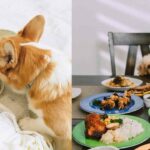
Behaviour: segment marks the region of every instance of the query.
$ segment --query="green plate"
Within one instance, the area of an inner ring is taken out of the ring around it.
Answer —
[[[110,144],[113,146],[117,147],[121,149],[130,147],[135,146],[141,143],[142,143],[150,138],[150,124],[146,121],[143,119],[137,117],[126,115],[114,115],[112,116],[117,116],[121,118],[127,117],[131,119],[135,120],[140,123],[141,123],[144,130],[144,132],[143,132],[139,135],[134,138],[131,139],[127,141],[116,143]],[[73,137],[75,141],[81,145],[91,148],[99,146],[106,146],[107,144],[102,143],[102,142],[86,138],[84,133],[85,129],[84,121],[81,122],[74,127],[73,132]]]
[[[150,117],[150,109],[148,109],[148,114]]]

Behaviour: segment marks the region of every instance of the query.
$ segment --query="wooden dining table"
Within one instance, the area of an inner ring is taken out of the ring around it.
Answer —
[[[98,75],[100,76],[93,75],[89,76],[85,75],[73,75],[72,79],[73,87],[81,88],[81,95],[76,98],[75,97],[72,101],[72,126],[73,128],[76,124],[85,119],[85,118],[88,113],[85,112],[80,109],[80,101],[85,98],[92,95],[100,93],[109,92],[107,88],[101,85],[101,81],[102,81],[111,77],[112,76],[106,76]],[[139,117],[144,119],[148,121],[149,121],[148,110],[149,109],[145,107],[135,112],[129,114],[131,115]],[[73,140],[73,150],[88,150],[89,148],[82,146],[81,145],[77,143]],[[149,83],[150,81],[150,76],[130,76],[132,77],[140,79],[143,81],[143,84]],[[135,146],[131,148],[127,148],[124,150],[133,150],[137,147],[144,144],[149,143],[150,143],[150,139],[148,139],[148,140],[143,143],[142,143],[137,146]]]

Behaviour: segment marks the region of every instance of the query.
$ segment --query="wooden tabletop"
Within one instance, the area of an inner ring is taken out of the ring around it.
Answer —
[[[73,87],[77,87],[81,88],[82,92],[80,96],[79,97],[72,100],[72,116],[73,122],[72,120],[73,126],[77,123],[84,119],[85,117],[88,113],[85,112],[80,109],[80,101],[85,98],[92,95],[105,92],[108,92],[108,90],[104,87],[100,85],[100,82],[104,80],[105,79],[110,78],[110,76],[73,76],[72,81],[73,79]],[[135,112],[130,114],[144,119],[148,121],[149,121],[148,110],[148,109],[144,107],[144,108],[141,109]],[[87,150],[87,148],[85,147],[80,146],[80,145],[73,141],[73,150]],[[150,76],[140,77],[136,76],[136,78],[142,79],[145,85],[146,82],[150,82]],[[144,143],[150,143],[150,138],[149,140]],[[137,146],[133,147],[132,148],[133,149],[135,149]],[[128,149],[124,149],[127,150],[131,150],[131,148],[130,148]]]
[[[73,74],[72,79],[73,86],[78,85],[76,86],[81,85],[93,85],[97,86],[95,85],[100,85],[101,81],[105,80],[106,79],[113,77],[111,76],[97,75],[74,75]],[[136,78],[143,80],[145,82],[150,82],[150,75],[148,76],[134,76],[135,79]],[[132,77],[133,77],[133,76],[129,76]]]

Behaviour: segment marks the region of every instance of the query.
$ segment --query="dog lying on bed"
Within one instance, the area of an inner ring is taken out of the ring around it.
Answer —
[[[146,55],[145,55],[142,60],[139,66],[138,67],[139,75],[143,75],[141,76],[146,75],[150,75],[150,54]]]
[[[2,39],[0,42],[0,78],[7,84],[16,92],[25,93],[27,96],[29,108],[39,117],[35,119],[29,118],[24,118],[19,121],[21,128],[25,130],[33,130],[53,137],[55,145],[54,148],[56,150],[71,150],[71,64],[61,53],[57,51],[47,50],[40,47],[35,46],[32,42],[38,42],[42,34],[45,22],[44,17],[39,15],[33,18],[19,33],[14,36]]]

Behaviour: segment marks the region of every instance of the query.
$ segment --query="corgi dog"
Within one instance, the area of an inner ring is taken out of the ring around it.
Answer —
[[[13,91],[26,94],[28,102],[29,109],[35,113],[38,117],[34,119],[29,117],[24,118],[19,121],[20,127],[24,130],[29,130],[36,131],[40,133],[48,136],[53,138],[54,144],[54,150],[71,150],[71,118],[72,114],[71,109],[71,63],[61,52],[49,49],[45,49],[32,43],[38,42],[41,36],[44,29],[45,20],[43,16],[39,15],[33,18],[22,30],[15,35],[10,37],[4,38],[0,41],[0,79],[4,81]]]

